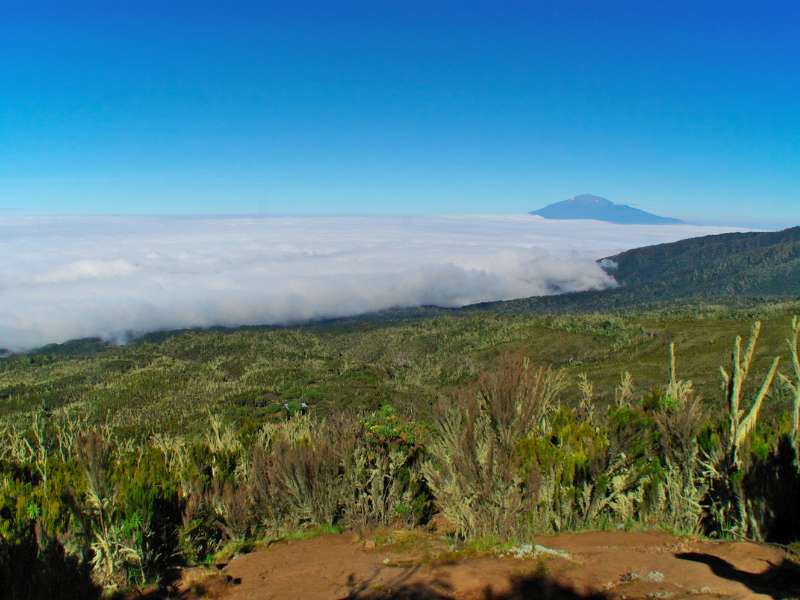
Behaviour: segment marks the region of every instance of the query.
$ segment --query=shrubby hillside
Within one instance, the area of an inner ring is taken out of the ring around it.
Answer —
[[[705,397],[713,396],[718,388],[717,366],[728,358],[730,340],[743,333],[742,323],[761,318],[765,325],[757,365],[764,368],[767,356],[780,355],[788,360],[784,334],[800,305],[789,303],[734,309],[711,305],[695,305],[656,311],[562,315],[499,314],[489,311],[444,313],[434,317],[353,319],[297,328],[246,328],[235,330],[193,331],[153,334],[122,347],[87,339],[0,360],[0,417],[11,423],[26,424],[33,410],[68,408],[132,432],[147,430],[187,433],[201,426],[209,409],[240,425],[254,427],[272,414],[304,402],[320,415],[334,414],[346,410],[375,410],[388,401],[406,414],[428,418],[437,399],[475,381],[481,373],[494,370],[505,358],[527,356],[537,364],[564,369],[573,380],[584,373],[594,382],[597,401],[608,404],[621,374],[629,371],[641,391],[662,383],[666,374],[664,358],[670,342],[677,342],[685,359],[684,373]]]
[[[615,289],[522,299],[482,305],[467,310],[488,310],[499,312],[567,313],[664,307],[694,302],[710,302],[732,306],[800,297],[800,226],[778,232],[733,233],[694,238],[672,243],[639,248],[603,259],[602,263],[621,285]]]
[[[690,239],[675,243],[639,248],[608,258],[617,266],[611,271],[623,287],[636,291],[643,297],[679,298],[698,297],[709,298],[775,296],[800,296],[800,227],[777,232],[736,233]]]
[[[800,492],[797,448],[800,406],[796,303],[738,309],[692,306],[670,311],[572,316],[499,316],[486,313],[396,322],[341,321],[314,328],[192,332],[155,335],[121,348],[85,341],[0,360],[1,441],[0,446],[0,577],[15,598],[89,597],[103,589],[122,589],[159,580],[178,566],[211,562],[264,540],[351,528],[423,526],[438,512],[453,526],[453,547],[529,541],[541,533],[591,528],[667,528],[675,532],[790,542],[800,537],[797,509]],[[747,324],[755,317],[764,319],[750,334]]]

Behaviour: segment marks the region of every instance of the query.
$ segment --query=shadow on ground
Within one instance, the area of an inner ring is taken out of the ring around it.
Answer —
[[[427,584],[409,582],[414,576],[417,570],[410,570],[390,581],[383,580],[378,584],[377,580],[378,574],[374,577],[360,582],[350,581],[351,592],[346,598],[350,600],[453,600],[452,585],[445,581],[437,581]],[[510,581],[510,588],[502,592],[495,592],[490,588],[486,588],[482,595],[483,600],[528,600],[532,599],[543,600],[608,600],[609,597],[601,593],[579,593],[573,588],[554,581],[542,572],[530,575],[513,577]]]
[[[800,597],[800,565],[785,559],[780,564],[771,564],[765,572],[756,574],[741,570],[725,560],[712,555],[700,553],[682,553],[675,556],[680,559],[706,564],[718,577],[741,583],[750,589],[753,593],[767,595],[777,600],[786,600]]]
[[[88,566],[80,563],[73,557],[67,556],[60,545],[54,544],[42,550],[32,544],[0,544],[0,600],[93,600],[101,598],[101,589],[94,584]]]
[[[182,585],[179,578],[164,581],[157,587],[112,597],[112,600],[187,600],[210,599],[224,597],[231,587],[241,584],[241,580],[219,573],[204,578],[187,586]]]

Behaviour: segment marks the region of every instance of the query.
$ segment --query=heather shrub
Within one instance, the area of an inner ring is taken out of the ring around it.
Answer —
[[[428,460],[423,463],[423,473],[433,494],[437,508],[453,523],[461,537],[495,536],[507,539],[521,537],[532,528],[533,506],[540,484],[538,470],[526,468],[519,446],[525,436],[546,430],[546,421],[565,385],[562,372],[532,368],[526,361],[521,367],[510,365],[495,374],[483,375],[475,393],[450,406],[443,407],[428,445]]]
[[[170,472],[162,454],[152,447],[144,447],[137,451],[119,456],[112,475],[116,503],[123,507],[123,534],[138,557],[137,583],[156,579],[164,568],[176,562],[178,547],[176,533],[180,525],[180,514],[179,485]]]
[[[659,517],[659,523],[677,531],[693,534],[700,531],[703,515],[703,502],[708,491],[708,483],[703,471],[703,462],[698,437],[706,421],[700,399],[695,393],[692,383],[678,379],[676,350],[674,344],[670,346],[670,381],[661,397],[659,409],[653,416],[660,435],[659,442],[660,457],[663,468],[658,484],[658,502],[655,508]]]
[[[747,507],[752,537],[786,544],[796,541],[800,526],[800,474],[797,470],[795,452],[785,419],[780,422],[762,426],[754,435],[751,443],[753,447],[748,457],[748,463],[742,477],[742,488],[747,501]]]
[[[644,466],[648,462],[637,454],[629,455],[615,448],[612,430],[598,418],[583,417],[574,409],[562,408],[553,416],[545,433],[530,436],[522,443],[527,468],[536,474],[539,484],[534,513],[535,530],[540,532],[599,527],[627,523],[638,517],[644,498]]]
[[[343,521],[350,526],[364,527],[393,524],[411,526],[418,524],[428,516],[430,505],[430,495],[421,472],[422,448],[418,440],[417,426],[400,418],[391,406],[385,405],[378,411],[368,416],[357,431],[357,439],[352,451],[344,456],[343,472],[346,486]]]
[[[283,427],[268,426],[260,436],[252,457],[251,484],[257,509],[266,518],[273,529],[334,524],[340,516],[347,494],[343,470],[345,457],[354,451],[356,443],[356,422],[345,418],[316,422],[314,427],[306,416],[296,424],[290,423]]]

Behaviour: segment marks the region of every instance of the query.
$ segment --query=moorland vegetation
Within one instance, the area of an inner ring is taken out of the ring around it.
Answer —
[[[798,455],[800,400],[797,305],[783,304],[736,309],[708,306],[639,313],[554,316],[474,314],[381,322],[345,321],[305,328],[191,332],[154,335],[119,348],[88,340],[0,360],[2,439],[0,447],[0,577],[7,598],[82,597],[166,580],[180,566],[205,563],[282,537],[348,529],[421,526],[441,514],[454,548],[477,543],[483,548],[530,541],[538,534],[555,531],[616,528],[660,528],[682,534],[791,543],[800,538],[800,464]],[[748,334],[742,330],[754,318],[760,319]]]

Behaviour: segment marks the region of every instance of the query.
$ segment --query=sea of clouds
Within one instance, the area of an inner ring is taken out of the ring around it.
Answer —
[[[140,217],[12,216],[0,218],[0,348],[18,351],[83,337],[99,337],[120,341],[143,332],[190,327],[299,323],[314,319],[354,315],[387,308],[426,305],[453,307],[479,302],[611,287],[617,283],[595,261],[630,248],[732,230],[697,226],[624,226],[588,221],[548,221],[532,216],[318,217]]]

